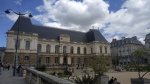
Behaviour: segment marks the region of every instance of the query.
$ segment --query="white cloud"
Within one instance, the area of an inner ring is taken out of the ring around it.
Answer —
[[[85,0],[82,2],[77,2],[73,0],[57,0],[59,1],[52,0],[54,1],[48,0],[43,0],[44,4],[36,8],[38,11],[42,13],[42,17],[41,15],[37,15],[36,17],[40,17],[43,18],[41,19],[39,18],[34,18],[44,24],[49,22],[50,23],[51,23],[51,19],[61,24],[61,26],[65,26],[67,28],[72,29],[72,28],[76,30],[80,30],[84,31],[90,29],[92,25],[97,26],[100,28],[104,25],[103,24],[107,18],[108,14],[109,16],[109,11],[108,9],[109,5],[105,2],[102,0]],[[44,20],[45,16],[46,15],[46,21]]]
[[[107,34],[109,34],[108,38],[114,38],[114,35],[118,35],[119,37],[123,36],[129,37],[136,36],[138,37],[141,42],[142,40],[142,43],[144,43],[143,39],[146,37],[144,36],[150,32],[150,30],[148,29],[150,26],[150,15],[149,17],[150,11],[150,7],[149,3],[150,5],[150,0],[128,0],[123,4],[121,9],[114,13],[115,12],[111,12],[107,21],[108,22],[110,22],[110,25],[106,28],[104,29],[104,33]],[[121,33],[121,36],[120,35]]]
[[[98,28],[98,27],[103,30],[102,33],[103,33],[105,37],[109,42],[114,38],[120,39],[122,36],[129,37],[137,36],[142,43],[144,43],[143,39],[144,39],[146,34],[150,33],[150,15],[149,17],[150,11],[150,0],[126,0],[125,2],[119,10],[115,12],[110,12],[109,14],[108,6],[109,8],[109,3],[102,0],[83,0],[83,2],[77,2],[73,0],[43,0],[43,4],[35,8],[42,14],[36,15],[35,14],[33,18],[38,21],[47,26],[52,26],[57,27],[70,29],[82,31],[86,31],[94,26],[94,28]],[[9,18],[14,21],[16,18],[16,16],[12,15],[9,16]],[[107,24],[105,23],[111,23],[109,24],[105,25]]]
[[[19,5],[21,5],[22,0],[16,0],[15,3]]]
[[[18,17],[19,16],[13,13],[5,15],[11,20],[15,22],[17,19]]]

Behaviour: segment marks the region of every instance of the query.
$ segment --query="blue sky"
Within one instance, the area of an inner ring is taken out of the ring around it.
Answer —
[[[150,0],[0,0],[0,39],[1,37],[0,43],[0,47],[5,46],[6,46],[6,32],[11,28],[18,16],[11,12],[11,14],[7,15],[6,15],[4,11],[8,9],[12,9],[17,12],[26,13],[31,13],[35,17],[31,18],[33,24],[52,26],[66,29],[70,29],[78,31],[88,31],[93,25],[95,29],[99,28],[101,32],[110,43],[113,38],[119,39],[123,36],[128,37],[137,36],[139,40],[143,42],[144,44],[144,39],[146,34],[150,33],[150,18],[149,16],[150,12],[149,8]]]

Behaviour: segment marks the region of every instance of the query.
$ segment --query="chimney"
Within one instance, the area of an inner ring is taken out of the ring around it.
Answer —
[[[124,38],[126,37],[122,37],[122,40],[126,39]]]

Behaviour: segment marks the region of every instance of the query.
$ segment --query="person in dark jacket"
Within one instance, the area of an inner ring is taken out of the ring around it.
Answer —
[[[107,84],[113,84],[114,82],[114,78],[112,77],[109,81],[109,83]]]

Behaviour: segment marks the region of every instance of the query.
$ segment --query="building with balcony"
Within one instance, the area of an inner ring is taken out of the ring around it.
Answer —
[[[146,35],[145,40],[145,47],[146,49],[150,49],[150,33]]]
[[[10,30],[8,30],[7,35],[7,41],[5,55],[5,63],[13,63],[15,52],[15,44],[17,36],[16,36],[18,24],[19,21],[19,34],[17,48],[17,63],[20,63],[28,66],[29,65],[35,65],[39,63],[41,64],[50,65],[56,65],[61,64],[61,65],[65,64],[69,65],[84,64],[89,65],[89,61],[93,59],[98,56],[102,56],[102,53],[108,60],[108,65],[112,64],[111,63],[110,49],[110,45],[108,42],[100,32],[98,29],[89,29],[89,31],[85,32],[83,32],[71,30],[57,28],[45,26],[36,25],[32,24],[30,18],[24,17],[25,16],[20,16],[14,24]]]
[[[138,40],[136,36],[129,38],[122,37],[122,39],[118,40],[117,39],[113,39],[111,43],[111,53],[113,65],[126,65],[130,63],[131,56],[132,52],[134,52],[136,49],[141,48],[143,47],[142,43]]]

